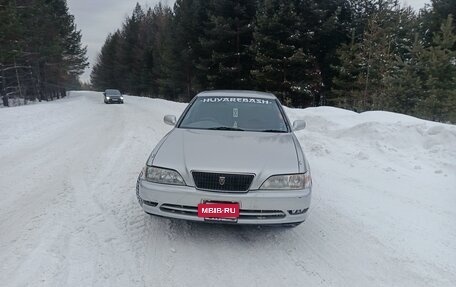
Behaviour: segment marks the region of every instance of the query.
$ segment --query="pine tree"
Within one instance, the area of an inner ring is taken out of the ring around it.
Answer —
[[[88,65],[86,53],[87,53],[87,47],[82,47],[81,43],[82,39],[82,34],[80,30],[78,30],[76,25],[74,22],[74,15],[67,15],[64,20],[64,24],[62,27],[62,35],[63,41],[62,45],[63,47],[62,58],[66,67],[67,72],[70,78],[73,77],[73,78],[77,77],[82,74],[85,69]]]
[[[108,37],[103,47],[92,72],[91,78],[95,87],[101,89],[109,85],[118,89],[125,93],[129,93],[140,96],[146,96],[157,95],[159,92],[159,80],[162,76],[163,66],[164,44],[172,16],[172,12],[168,7],[158,4],[152,9],[150,9],[145,13],[141,6],[137,4],[131,16],[127,17],[121,29],[112,36]]]
[[[354,109],[357,99],[361,98],[360,93],[362,90],[361,76],[363,72],[360,55],[361,46],[355,42],[355,31],[353,29],[350,43],[341,45],[336,54],[339,59],[339,65],[331,66],[335,72],[336,76],[333,78],[332,91],[333,96],[328,102],[329,104],[348,109]]]
[[[345,0],[323,0],[319,1],[307,0],[294,0],[299,20],[299,28],[302,42],[300,46],[305,47],[315,58],[319,69],[321,73],[321,84],[313,90],[314,99],[312,105],[320,105],[325,103],[326,99],[326,94],[330,91],[334,72],[331,66],[337,64],[336,50],[341,44],[349,42],[350,32],[350,20],[351,15],[350,6],[350,2]]]
[[[206,75],[200,75],[195,67],[199,56],[201,52],[201,47],[199,38],[203,33],[204,22],[207,21],[206,10],[208,1],[204,0],[177,0],[174,6],[174,16],[169,31],[166,35],[163,62],[163,67],[161,80],[162,92],[172,94],[174,98],[180,96],[189,101],[197,91],[201,89],[199,80]]]
[[[130,93],[138,95],[141,95],[141,90],[138,84],[140,83],[142,66],[143,54],[144,51],[140,45],[140,25],[144,18],[144,12],[138,2],[133,11],[132,15],[125,20],[121,33],[121,38],[119,51],[120,65],[120,70],[124,78],[124,80],[120,82],[122,92]]]
[[[342,46],[338,52],[340,61],[340,73],[334,80],[335,88],[333,92],[340,97],[345,98],[350,97],[349,103],[352,104],[354,109],[363,111],[382,108],[385,98],[385,89],[384,80],[390,70],[393,58],[391,47],[391,36],[388,31],[384,26],[382,22],[381,14],[375,14],[369,20],[361,42],[355,44],[353,40],[351,44]],[[347,86],[344,86],[343,81],[352,79]],[[348,103],[345,99],[344,104]]]
[[[81,46],[81,33],[77,28],[74,22],[74,17],[69,13],[66,1],[58,0],[4,0],[0,7],[0,61],[6,65],[14,63],[34,66],[34,72],[42,81],[57,84],[74,83],[75,79],[81,74],[87,65],[86,48]]]
[[[424,68],[425,63],[420,60],[423,52],[424,52],[423,40],[417,32],[411,45],[407,47],[405,46],[401,47],[407,51],[396,56],[396,60],[393,65],[394,69],[388,80],[388,90],[387,92],[389,96],[387,104],[387,110],[407,114],[415,114],[415,108],[420,99],[425,98],[425,90],[423,90],[423,80],[425,76]]]
[[[200,73],[206,75],[207,83],[203,83],[207,88],[224,89],[247,89],[251,88],[251,81],[250,72],[252,65],[252,56],[249,48],[252,41],[252,24],[256,9],[256,1],[246,0],[212,0],[207,8],[208,20],[205,26],[203,33],[200,38],[200,43],[203,50],[198,60],[197,67]]]
[[[21,53],[25,46],[24,27],[21,22],[19,13],[16,8],[16,6],[12,1],[8,1],[1,6],[0,8],[0,63],[8,63],[14,61],[15,58],[20,57]]]
[[[444,20],[448,18],[449,14],[456,18],[456,1],[452,0],[431,0],[431,4],[427,4],[424,8],[420,10],[420,17],[422,24],[420,28],[422,34],[426,40],[426,46],[432,45],[434,34],[440,32],[441,25]],[[453,22],[453,27],[456,28],[456,23]],[[452,48],[456,49],[456,47]]]
[[[316,65],[316,60],[302,44],[302,36],[299,25],[300,21],[293,3],[276,0],[267,0],[262,2],[257,12],[252,50],[255,55],[255,69],[251,71],[259,89],[272,92],[284,102],[288,104],[297,105],[308,105],[311,100],[315,87],[319,85],[321,80],[319,71]]]
[[[120,32],[118,31],[113,34],[108,36],[97,58],[97,61],[93,68],[91,75],[91,82],[94,87],[100,90],[104,90],[110,88],[120,89],[120,83],[122,80],[121,73],[119,70],[119,63],[117,59],[119,44],[120,46]]]
[[[166,68],[166,61],[165,56],[167,47],[166,45],[168,37],[171,32],[171,26],[173,16],[172,12],[170,8],[159,3],[154,9],[151,20],[154,33],[154,36],[152,44],[153,49],[153,53],[152,55],[154,64],[152,68],[152,75],[155,80],[157,89],[156,89],[155,93],[158,94],[164,90],[160,90],[161,86],[160,80],[163,76],[162,77],[163,72]],[[161,94],[159,96],[167,96]]]
[[[424,117],[432,120],[456,122],[456,53],[453,49],[456,43],[456,36],[454,32],[453,19],[450,14],[447,19],[441,26],[440,32],[434,34],[433,41],[433,46],[426,48],[420,58],[424,71],[425,78],[423,88],[426,92],[425,98],[420,100],[417,104],[416,109],[417,114]]]
[[[155,35],[155,32],[153,24],[153,11],[150,7],[148,9],[139,25],[138,48],[142,50],[139,58],[141,58],[141,62],[138,66],[140,73],[137,84],[138,96],[148,96],[156,94],[158,89],[158,85],[157,81],[154,77],[153,73],[154,65],[154,48],[153,44]]]

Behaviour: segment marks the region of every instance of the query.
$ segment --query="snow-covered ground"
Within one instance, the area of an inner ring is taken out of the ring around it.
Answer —
[[[186,105],[155,99],[126,97],[124,105],[104,105],[101,93],[75,92],[63,100],[0,110],[0,286],[443,286],[456,286],[456,126],[435,123],[397,114],[382,112],[356,113],[334,108],[286,109],[291,119],[305,119],[309,126],[298,135],[312,168],[314,183],[313,201],[308,221],[295,229],[246,227],[202,224],[152,217],[143,213],[135,199],[135,180],[152,148],[169,129],[161,120],[165,114],[180,114]]]

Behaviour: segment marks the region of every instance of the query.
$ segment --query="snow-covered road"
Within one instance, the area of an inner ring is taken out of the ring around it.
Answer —
[[[170,128],[162,122],[164,114],[180,114],[186,105],[155,99],[126,97],[124,105],[104,105],[101,93],[73,92],[68,98],[52,102],[0,110],[0,286],[443,286],[456,286],[456,126],[433,123],[406,116],[383,112],[356,113],[328,107],[287,111],[292,120],[299,118],[308,120],[308,129],[297,133],[312,167],[314,183],[313,201],[308,221],[295,229],[245,227],[202,224],[152,217],[142,212],[135,199],[135,180],[153,147]]]

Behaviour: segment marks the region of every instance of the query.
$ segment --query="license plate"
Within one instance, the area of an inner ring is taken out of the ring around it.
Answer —
[[[239,203],[229,203],[209,202],[205,202],[198,205],[198,217],[201,217],[209,221],[236,221],[239,216]]]

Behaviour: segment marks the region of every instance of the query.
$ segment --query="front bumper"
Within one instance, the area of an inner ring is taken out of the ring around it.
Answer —
[[[106,99],[105,97],[105,103],[123,103],[123,99],[119,98],[114,98]]]
[[[208,220],[197,216],[197,208],[198,204],[208,201],[227,202],[237,202],[240,206],[240,217],[235,221],[219,221],[223,223],[251,224],[258,225],[267,225],[296,223],[305,221],[309,209],[311,198],[311,189],[280,191],[267,190],[269,191],[252,190],[246,193],[233,193],[206,191],[197,189],[189,186],[178,186],[159,184],[146,181],[140,176],[137,181],[136,192],[139,202],[145,212],[159,216],[203,222]],[[301,213],[293,214],[293,211],[301,211]]]

